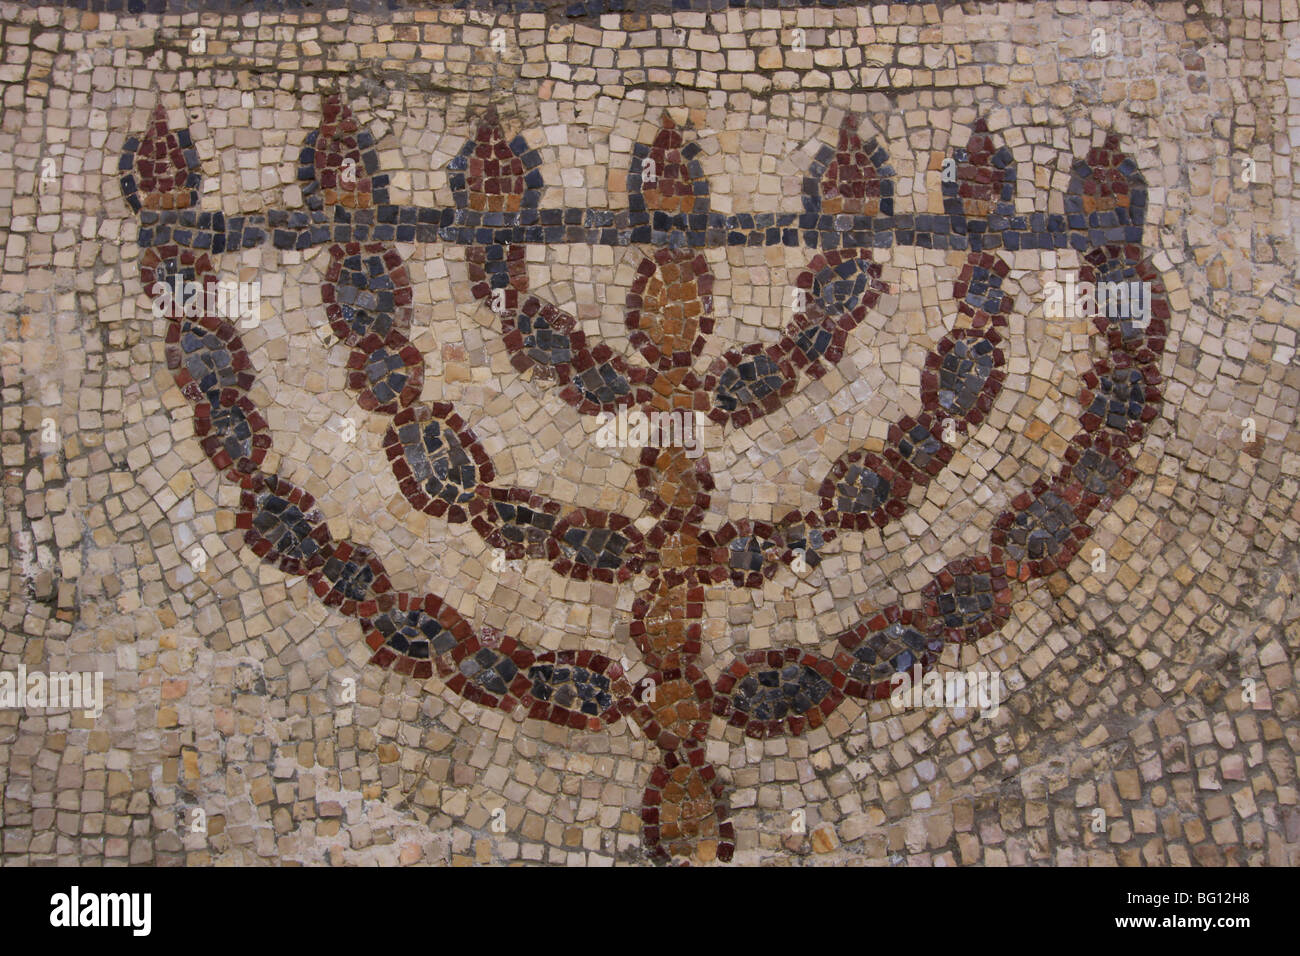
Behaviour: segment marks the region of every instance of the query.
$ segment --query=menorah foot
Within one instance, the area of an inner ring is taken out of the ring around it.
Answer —
[[[734,827],[730,819],[730,808],[723,795],[725,787],[712,764],[706,760],[703,745],[691,742],[664,753],[660,763],[652,772],[642,801],[643,840],[651,858],[657,862],[687,864],[731,861],[735,848]]]

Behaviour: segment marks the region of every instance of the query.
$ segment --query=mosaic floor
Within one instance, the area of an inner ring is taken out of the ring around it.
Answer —
[[[1300,145],[1300,10],[1289,2],[1087,6],[1061,1],[1014,6],[682,4],[672,13],[630,4],[166,14],[0,4],[0,214],[6,235],[0,301],[5,501],[0,671],[103,673],[103,712],[0,704],[1,863],[145,864],[1294,865],[1300,862],[1296,670],[1300,641],[1300,377],[1292,146]]]

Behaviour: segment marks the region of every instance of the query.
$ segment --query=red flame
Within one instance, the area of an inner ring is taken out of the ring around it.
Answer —
[[[468,159],[466,177],[470,209],[477,211],[502,212],[515,212],[521,208],[526,189],[524,164],[522,158],[514,153],[507,141],[495,110],[489,110],[483,123],[479,125],[475,138],[476,145]]]
[[[646,161],[642,164],[642,192],[647,210],[660,211],[672,214],[694,212],[697,199],[693,180],[683,153],[684,137],[671,118],[665,115],[659,132],[649,150],[647,160],[653,164],[654,179],[649,179]]]
[[[838,146],[834,159],[829,164],[821,182],[822,211],[827,214],[848,214],[875,215],[879,213],[881,202],[881,189],[880,176],[865,150],[862,139],[856,132],[857,118],[850,114],[845,120],[840,131]]]
[[[349,108],[343,103],[339,94],[332,94],[325,100],[322,120],[315,146],[315,172],[326,206],[338,205],[355,209],[368,209],[373,204],[372,181],[365,167],[357,135],[360,127]]]
[[[197,191],[191,179],[190,167],[179,136],[169,128],[164,108],[160,104],[154,111],[152,121],[135,154],[135,168],[142,206],[148,209],[181,209],[197,203]]]

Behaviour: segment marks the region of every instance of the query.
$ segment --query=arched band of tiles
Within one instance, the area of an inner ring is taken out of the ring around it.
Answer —
[[[889,427],[886,446],[880,453],[851,449],[834,462],[819,488],[822,520],[830,527],[863,530],[873,526],[881,528],[904,514],[913,485],[927,485],[953,457],[946,426],[951,421],[953,433],[966,430],[969,424],[979,424],[989,413],[1005,379],[1005,360],[999,329],[1005,329],[1012,302],[1001,286],[1009,268],[1001,257],[990,253],[972,252],[952,288],[959,312],[970,319],[970,327],[955,327],[928,353],[921,379],[922,414],[918,418],[906,417]]]
[[[626,518],[594,509],[574,509],[560,519],[561,505],[517,489],[494,489],[495,469],[481,443],[449,402],[416,404],[395,414],[382,442],[403,496],[417,509],[456,524],[469,521],[491,546],[506,549],[509,557],[537,556],[553,561],[556,572],[577,580],[624,581],[639,570],[646,555],[643,535]]]
[[[821,564],[820,550],[837,535],[833,529],[825,527],[819,515],[813,512],[804,513],[794,510],[775,523],[743,519],[728,521],[715,532],[702,532],[700,536],[699,565],[694,570],[694,580],[715,584],[728,579],[735,587],[761,588],[764,581],[772,579],[779,564],[791,564],[798,552],[810,569]]]
[[[242,489],[235,525],[254,554],[288,574],[303,575],[322,602],[349,616],[361,617],[373,664],[418,678],[432,677],[435,659],[461,662],[482,651],[468,623],[437,596],[394,593],[381,560],[368,546],[334,538],[310,494],[279,476],[262,472],[259,466],[271,443],[267,426],[247,396],[255,381],[249,357],[232,325],[223,319],[178,308],[169,312],[165,355],[179,387],[196,409],[196,432],[205,451]],[[409,280],[396,252],[383,243],[334,246],[324,296],[331,328],[343,343],[371,355],[375,338],[391,347],[409,331]],[[529,688],[541,697],[523,697],[532,715],[571,727],[590,726],[593,705],[604,723],[635,709],[619,666],[603,658],[573,661],[564,653],[540,656]],[[492,480],[491,467],[471,433],[456,434],[455,417],[448,406],[438,409],[461,449],[469,448],[477,471],[468,513],[496,518],[477,525],[489,535],[503,535],[515,528],[546,531],[551,559],[561,559],[563,546],[543,521],[531,524],[521,518],[526,514],[552,521],[560,506],[521,494],[518,489],[489,489],[480,482]],[[216,279],[208,254],[176,243],[145,248],[140,273],[147,286],[179,275],[188,282],[208,283]],[[563,524],[573,540],[593,529],[626,533],[635,552],[641,536],[633,529],[621,529],[618,517],[584,510]],[[425,453],[432,472],[447,466],[444,485],[470,481],[466,463],[449,453],[439,460],[437,446]],[[596,546],[584,537],[576,564],[590,552],[601,576],[611,572],[605,556],[620,546]],[[488,679],[484,677],[459,686],[471,699],[486,700]],[[370,141],[345,123],[341,132],[362,144]],[[161,197],[145,197],[144,207],[162,208]],[[172,142],[164,122],[151,133]],[[423,359],[416,353],[403,360],[411,367]],[[337,164],[347,156],[336,152],[326,162]],[[334,197],[339,207],[350,204],[346,195]],[[332,114],[347,119],[345,107]],[[414,421],[420,407],[407,410]],[[514,648],[509,638],[499,646]]]
[[[409,340],[411,292],[409,276],[399,254],[386,243],[353,243],[331,245],[329,265],[320,291],[332,332],[351,349],[346,365],[348,387],[359,393],[358,404],[365,410],[390,415],[410,405],[419,396],[423,383],[424,366],[423,357]]]
[[[896,674],[912,672],[916,667],[926,673],[936,664],[943,649],[943,639],[922,611],[906,609],[895,603],[836,636],[838,646],[833,659],[837,671],[844,675],[843,691],[846,696],[867,700],[881,700],[887,698],[896,686],[894,680]]]
[[[755,345],[729,350],[710,366],[701,385],[712,406],[709,416],[715,421],[741,427],[778,409],[797,387],[799,371],[816,380],[826,373],[828,366],[841,360],[849,332],[860,324],[885,291],[880,266],[869,249],[851,248],[815,255],[808,267],[797,274],[792,294],[802,305],[778,342],[766,347]]]
[[[383,444],[401,491],[412,506],[434,517],[444,517],[451,522],[470,521],[469,507],[478,499],[477,491],[480,485],[489,485],[495,479],[495,471],[482,445],[448,402],[430,404],[418,403],[397,413],[384,437]]]
[[[472,294],[500,316],[503,340],[511,355],[511,364],[520,372],[534,371],[539,377],[559,382],[561,398],[585,414],[616,411],[620,406],[645,405],[653,400],[651,369],[630,367],[626,360],[602,343],[590,346],[584,333],[576,329],[576,320],[567,313],[533,295],[527,295],[528,285],[523,257],[524,245],[471,247],[466,252]]]
[[[791,648],[783,651],[753,651],[734,662],[716,682],[712,713],[743,729],[746,735],[757,738],[789,734],[795,736],[819,727],[844,698],[844,677],[831,662],[810,653]]]
[[[248,396],[254,380],[251,361],[232,325],[224,319],[204,315],[195,317],[171,316],[165,339],[166,360],[178,387],[195,408],[195,434],[215,468],[225,472],[230,480],[245,485],[256,473],[272,444],[267,423]]]

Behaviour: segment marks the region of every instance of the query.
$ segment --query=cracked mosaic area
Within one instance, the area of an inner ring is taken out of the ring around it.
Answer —
[[[1300,135],[1300,15],[1293,0],[1204,12],[1116,5],[1079,18],[1070,4],[764,8],[646,12],[608,8],[146,14],[3,5],[6,245],[1,291],[7,534],[3,669],[102,670],[109,692],[102,715],[0,708],[5,863],[812,864],[1295,865],[1300,838],[1296,791],[1298,400],[1292,146]]]

